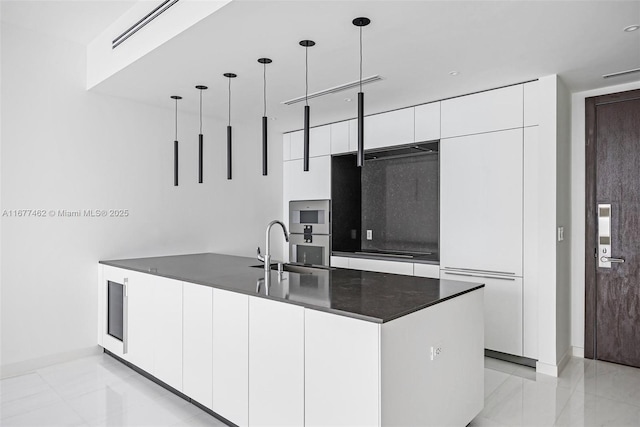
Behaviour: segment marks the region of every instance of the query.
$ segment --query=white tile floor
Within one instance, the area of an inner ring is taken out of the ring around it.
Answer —
[[[108,356],[98,355],[41,369],[28,374],[0,381],[0,426],[224,426],[218,420],[145,378]],[[640,426],[640,370],[604,362],[573,358],[558,379],[538,374],[532,369],[492,359],[485,359],[485,409],[470,425],[480,426]]]

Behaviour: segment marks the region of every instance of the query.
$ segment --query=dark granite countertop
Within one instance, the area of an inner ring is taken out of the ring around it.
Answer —
[[[278,281],[278,272],[272,271],[269,278],[271,285],[267,294],[264,283],[265,277],[263,269],[252,267],[261,263],[252,258],[208,253],[119,260],[99,261],[102,264],[236,292],[303,306],[308,308],[379,323],[384,323],[485,286],[478,283],[473,283],[344,269],[320,270],[314,274],[283,273],[282,281]]]

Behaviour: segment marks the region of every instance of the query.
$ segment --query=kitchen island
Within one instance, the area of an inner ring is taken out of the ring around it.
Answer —
[[[317,270],[310,272],[271,272],[267,275],[253,258],[214,254],[195,254],[100,262],[98,343],[112,354],[142,370],[224,419],[237,425],[303,425],[308,426],[349,425],[467,425],[481,410],[483,406],[483,285],[479,284],[341,269]],[[109,334],[108,283],[125,284],[124,336],[122,341]]]

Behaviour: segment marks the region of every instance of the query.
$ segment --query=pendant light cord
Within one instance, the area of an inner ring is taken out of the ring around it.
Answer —
[[[266,90],[266,63],[267,62],[263,63],[263,104],[264,102],[263,111],[263,116],[266,117],[267,115],[267,104],[266,95],[267,97]]]
[[[202,89],[200,89],[200,134],[202,134]]]
[[[229,76],[228,81],[229,79],[228,88],[228,125],[231,126],[231,79]]]
[[[178,100],[176,97],[175,102],[175,141],[179,140],[178,139]]]
[[[305,46],[305,105],[309,106],[308,105],[308,46]]]
[[[360,31],[360,77],[359,82],[360,92],[362,92],[362,65],[363,61],[362,48],[362,26],[359,27]]]

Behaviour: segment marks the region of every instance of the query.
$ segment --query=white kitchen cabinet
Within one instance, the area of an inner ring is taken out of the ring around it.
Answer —
[[[446,138],[515,128],[523,126],[523,84],[511,86],[450,99],[441,102],[441,137]]]
[[[440,277],[440,269],[438,264],[432,264],[414,263],[414,276],[439,279]]]
[[[305,400],[304,423],[306,427],[319,426],[380,426],[379,413],[380,395],[379,324],[313,310],[305,310],[304,323],[304,352],[305,356],[304,375],[305,386],[304,391]]]
[[[310,158],[309,165],[309,171],[303,171],[303,159],[284,162],[283,179],[283,198],[287,208],[284,213],[286,218],[288,218],[288,201],[293,200],[308,200],[331,199],[331,156],[318,157]]]
[[[522,276],[523,228],[523,129],[503,131],[453,138],[442,141],[440,148],[440,220],[440,266],[450,268],[463,268]]]
[[[291,133],[287,133],[283,134],[283,161],[287,161],[291,159]]]
[[[345,257],[335,256],[331,256],[330,259],[330,263],[331,267],[344,268],[349,268],[349,258]]]
[[[140,368],[147,372],[157,376],[154,367],[154,357],[156,336],[155,331],[156,326],[155,319],[156,311],[154,305],[154,280],[156,276],[149,275],[132,271],[127,271],[128,283],[128,351],[125,355],[125,359]]]
[[[524,84],[524,126],[526,127],[540,124],[539,123],[539,111],[540,107],[539,84],[538,80],[530,82]]]
[[[213,288],[184,282],[183,287],[183,392],[199,403],[213,410],[212,401],[212,388],[213,326]]]
[[[349,144],[349,121],[343,121],[341,122],[333,123],[330,125],[331,131],[331,154],[340,154],[345,153],[350,151]]]
[[[331,126],[329,125],[315,127],[310,129],[309,140],[309,156],[314,157],[323,156],[331,154]],[[290,141],[291,149],[290,160],[302,159],[304,154],[304,134],[302,130],[290,133],[291,137]]]
[[[523,279],[519,277],[504,277],[476,275],[463,271],[456,271],[442,270],[440,278],[460,281],[481,283],[485,284],[484,293],[484,300],[485,348],[518,356],[523,356]]]
[[[286,304],[257,297],[249,297],[249,426],[304,426],[304,307]]]
[[[402,145],[415,142],[414,127],[415,123],[414,118],[414,108],[410,107],[402,109],[373,115],[369,116],[365,116],[364,121],[365,134],[364,135],[364,148],[365,150]],[[351,151],[357,151],[357,120],[350,120],[350,140],[349,142]]]
[[[249,296],[218,289],[213,289],[213,330],[212,334],[213,348],[212,366],[213,370],[213,410],[217,413],[239,426],[247,426],[249,422],[249,374],[248,370],[249,362]],[[262,399],[263,395],[257,398]]]
[[[440,102],[435,102],[421,105],[415,107],[415,141],[420,142],[436,140],[440,139]]]
[[[303,131],[302,130],[289,133],[290,137],[290,160],[301,159],[303,158],[303,151],[304,147],[303,144],[304,139]]]
[[[364,123],[365,129],[365,150],[369,149],[401,145],[411,143],[415,141],[414,128],[414,107],[401,109],[365,117]]]
[[[154,343],[153,347],[154,359],[154,366],[153,375],[177,390],[183,391],[182,373],[183,365],[182,351],[183,347],[182,300],[182,282],[158,276],[148,276],[152,280],[153,297],[152,308],[154,312],[153,321]]]
[[[407,275],[413,275],[413,263],[373,259],[359,258],[349,258],[349,268],[353,269],[387,273]]]

